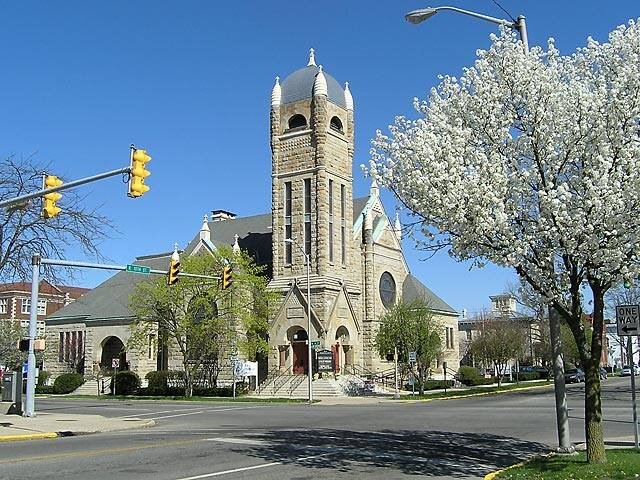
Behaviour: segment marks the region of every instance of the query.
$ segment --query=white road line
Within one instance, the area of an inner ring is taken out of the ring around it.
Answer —
[[[157,415],[166,413],[181,412],[186,412],[196,410],[196,408],[189,408],[187,409],[176,409],[161,411],[154,411],[147,413],[134,414],[118,417],[116,418],[124,418],[144,416],[151,415]]]
[[[173,415],[169,415],[157,417],[150,417],[151,419],[156,420],[160,419],[178,417],[198,414],[212,412],[230,411],[235,410],[247,410],[249,409],[264,408],[260,406],[256,406],[254,407],[234,407],[226,408],[210,409],[206,409],[198,411],[186,413],[182,413]]]
[[[269,463],[251,466],[216,472],[194,476],[186,477],[181,478],[176,480],[195,480],[220,476],[241,472],[253,470],[275,466],[284,464],[283,462],[273,462]],[[319,454],[321,455],[316,455],[299,458],[293,461],[302,461],[310,459],[325,456],[329,454]]]
[[[206,441],[212,441],[224,443],[240,444],[253,445],[264,445],[270,443],[262,440],[243,438],[220,437],[210,438],[204,439]]]

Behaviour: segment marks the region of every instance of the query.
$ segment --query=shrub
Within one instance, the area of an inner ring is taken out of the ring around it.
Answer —
[[[463,384],[467,386],[471,386],[480,385],[486,384],[484,377],[475,368],[468,366],[461,366],[458,371],[458,375],[459,381]]]
[[[181,389],[184,394],[184,371],[179,371],[163,370],[161,371],[155,371],[147,373],[145,377],[148,382],[148,391],[154,393],[147,393],[147,395],[155,395],[160,396],[167,395],[176,396],[181,394],[175,392]]]
[[[39,372],[37,385],[40,386],[44,386],[48,384],[48,381],[51,376],[51,374],[49,371],[41,370]]]
[[[541,374],[538,372],[519,372],[518,376],[517,377],[519,381],[524,381],[537,380],[541,378]]]
[[[42,385],[38,384],[35,389],[35,393],[38,394],[52,394],[56,393],[54,387],[55,386]]]
[[[140,378],[135,372],[129,371],[122,371],[115,374],[115,391],[116,395],[131,395],[135,394],[138,388],[140,388],[141,382]],[[112,390],[113,392],[113,377],[111,381]]]
[[[55,379],[53,387],[54,393],[61,394],[66,394],[70,393],[79,387],[84,383],[84,378],[82,374],[76,373],[65,373],[60,375]]]

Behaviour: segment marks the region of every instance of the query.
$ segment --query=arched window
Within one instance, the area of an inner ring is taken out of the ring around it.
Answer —
[[[306,127],[307,126],[307,122],[305,117],[301,114],[295,114],[289,119],[288,124],[289,129],[293,129]]]
[[[331,118],[330,123],[330,128],[339,132],[343,133],[343,125],[339,117],[335,116]]]

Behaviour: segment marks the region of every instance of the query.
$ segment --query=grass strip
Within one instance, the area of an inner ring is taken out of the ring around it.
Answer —
[[[450,390],[446,392],[426,393],[423,395],[403,395],[399,398],[402,400],[428,400],[435,399],[458,398],[472,396],[486,395],[505,392],[521,390],[526,390],[531,388],[552,385],[554,383],[543,380],[536,382],[531,382],[490,387],[475,387],[464,390]]]
[[[586,462],[586,452],[581,452],[574,455],[553,455],[535,458],[521,465],[500,472],[492,478],[498,479],[521,480],[564,480],[568,479],[593,480],[624,480],[640,478],[640,451],[633,449],[612,449],[606,451],[607,459],[606,464],[590,464]]]

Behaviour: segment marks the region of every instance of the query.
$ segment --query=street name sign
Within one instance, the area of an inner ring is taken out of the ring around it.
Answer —
[[[311,341],[311,347],[312,349],[316,349],[320,347],[320,341],[318,340],[316,341]]]
[[[126,266],[126,270],[127,272],[143,274],[150,274],[151,267],[150,269],[150,267],[132,264],[127,264]]]
[[[620,305],[616,307],[616,314],[617,332],[619,336],[633,336],[640,335],[640,305]]]
[[[416,363],[417,359],[417,352],[415,351],[410,351],[409,354],[409,363]]]

